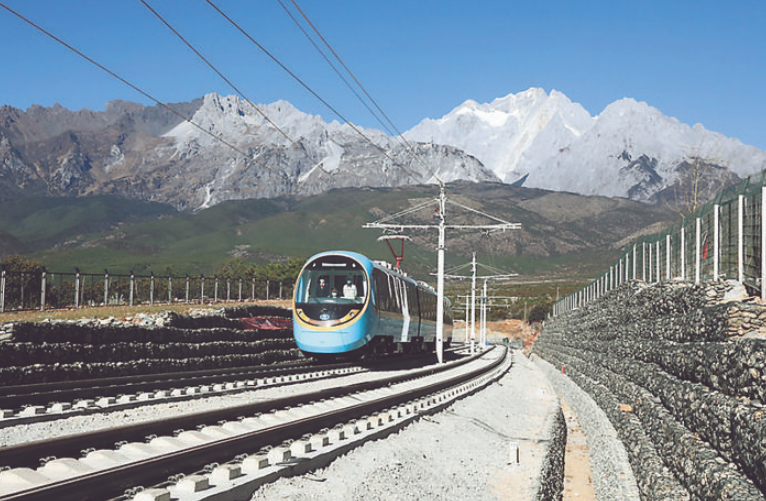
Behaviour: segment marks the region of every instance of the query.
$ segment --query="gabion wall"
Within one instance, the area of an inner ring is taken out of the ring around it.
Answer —
[[[199,314],[181,315],[168,311],[153,315],[140,314],[128,319],[95,318],[70,321],[20,322],[0,325],[0,386],[8,386],[72,380],[262,365],[292,361],[302,357],[293,338],[291,329],[277,330],[246,330],[239,318],[253,316],[269,316],[290,317],[290,310],[267,307],[240,308],[232,310],[200,310]]]
[[[578,309],[563,313],[546,322],[534,349],[538,355],[558,367],[593,397],[608,416],[626,447],[643,500],[766,500],[766,387],[766,308],[752,299],[740,296],[736,299],[737,286],[731,282],[717,282],[703,285],[669,282],[649,285],[633,280]]]

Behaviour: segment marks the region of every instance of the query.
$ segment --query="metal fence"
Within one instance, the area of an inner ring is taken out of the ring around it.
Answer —
[[[641,238],[626,247],[621,257],[600,276],[587,286],[561,299],[553,307],[553,315],[579,307],[630,280],[641,280],[651,283],[667,280],[679,280],[697,283],[708,280],[733,279],[743,284],[751,294],[766,298],[766,240],[765,219],[761,216],[766,213],[766,170],[720,192],[692,215],[684,218],[663,232]]]
[[[245,277],[206,276],[202,275],[167,276],[110,274],[106,271],[102,274],[76,273],[56,273],[43,270],[35,273],[4,270],[0,272],[0,312],[24,310],[37,310],[108,306],[113,305],[198,304],[225,301],[240,301],[260,299],[281,299],[292,294],[292,284],[287,291],[281,282],[274,282],[249,276]]]

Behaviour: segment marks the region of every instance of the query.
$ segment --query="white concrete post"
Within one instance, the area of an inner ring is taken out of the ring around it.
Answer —
[[[656,244],[656,280],[657,282],[661,281],[661,251],[659,238]]]
[[[80,302],[80,273],[79,269],[76,269],[75,284],[75,308],[79,308]]]
[[[760,219],[761,241],[760,249],[761,257],[761,279],[760,283],[761,293],[761,298],[766,300],[766,223],[765,225],[766,217],[766,186],[762,186],[761,199],[761,210]]]
[[[108,305],[108,300],[109,280],[109,276],[107,268],[103,271],[105,272],[104,281],[104,306]]]
[[[486,347],[486,327],[487,305],[487,280],[484,280],[482,299],[481,324],[481,345]]]
[[[436,343],[437,358],[439,363],[443,363],[443,331],[444,309],[444,272],[445,250],[445,220],[446,196],[443,187],[440,192],[439,207],[439,219],[437,255],[437,304]]]
[[[646,244],[644,241],[642,244],[642,279],[643,281],[647,281],[646,272]]]
[[[701,218],[697,217],[696,220],[695,243],[695,284],[700,283],[700,262],[701,254],[700,250],[701,238]]]
[[[737,252],[738,258],[738,281],[743,284],[744,280],[744,240],[743,236],[744,204],[744,195],[739,195],[738,200],[738,237],[737,244],[738,248]]]
[[[469,315],[468,296],[466,296],[465,319],[465,341],[463,341],[467,344],[468,343],[470,338],[469,335]]]
[[[46,272],[43,268],[41,276],[41,300],[40,311],[44,311],[45,309],[46,297]]]
[[[714,203],[714,212],[713,216],[714,221],[713,236],[713,280],[717,280],[719,276],[719,265],[720,267],[719,258],[719,205]]]
[[[666,279],[670,280],[672,278],[671,267],[671,236],[669,232],[666,236]]]
[[[475,324],[476,320],[475,316],[476,300],[476,262],[475,253],[473,253],[472,262],[472,283],[471,306],[471,354],[475,353],[475,343],[476,339]]]
[[[686,280],[686,262],[685,255],[686,251],[685,236],[685,229],[682,222],[680,237],[680,258],[681,276],[681,280],[684,281]]]
[[[637,247],[634,243],[633,248],[633,253],[632,272],[633,280],[637,280]]]

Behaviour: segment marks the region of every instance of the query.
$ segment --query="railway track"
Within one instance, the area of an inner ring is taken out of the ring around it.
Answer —
[[[256,490],[257,486],[286,472],[318,467],[317,461],[327,461],[334,451],[350,448],[357,439],[381,433],[384,427],[402,426],[430,408],[447,405],[452,400],[499,375],[506,361],[505,349],[496,349],[479,355],[439,366],[357,384],[337,387],[225,409],[14,446],[0,449],[0,464],[11,467],[0,473],[0,500],[99,500],[115,498],[157,501],[194,493],[198,499],[222,489]],[[40,458],[56,456],[35,470]],[[137,486],[156,486],[139,492]]]
[[[344,375],[365,370],[355,363],[321,364],[307,362],[300,363],[243,368],[234,368],[187,372],[59,382],[18,386],[0,387],[0,399],[3,407],[0,411],[0,428],[34,422],[59,419],[73,415],[116,410],[154,403],[177,401],[245,391],[255,388]]]

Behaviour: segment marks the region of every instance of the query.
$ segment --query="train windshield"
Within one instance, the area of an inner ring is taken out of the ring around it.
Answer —
[[[368,293],[368,284],[365,271],[357,261],[349,257],[334,255],[329,255],[316,259],[307,265],[299,278],[296,293],[296,303],[346,304],[363,304]]]

